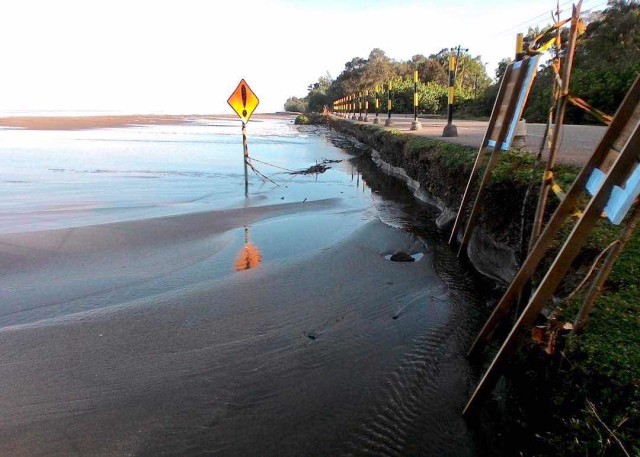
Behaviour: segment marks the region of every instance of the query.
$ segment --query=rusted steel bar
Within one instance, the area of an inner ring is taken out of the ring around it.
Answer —
[[[459,257],[468,243],[474,228],[479,212],[479,204],[483,197],[494,167],[499,159],[502,149],[502,145],[507,137],[510,126],[510,122],[514,114],[515,109],[518,103],[520,91],[527,76],[527,72],[529,57],[522,61],[522,65],[514,85],[512,95],[508,103],[503,122],[501,126],[488,162],[485,168],[484,174],[476,194],[475,200],[471,212],[467,221],[465,229],[458,253]]]
[[[488,142],[493,133],[498,116],[498,109],[502,104],[506,91],[508,81],[514,66],[510,65],[507,68],[501,82],[498,94],[492,110],[492,115],[483,140],[480,147],[472,170],[460,204],[458,212],[449,240],[449,245],[455,240],[464,216],[464,212],[470,196],[472,186],[476,172],[480,168],[485,155]]]
[[[555,121],[551,139],[551,143],[546,170],[552,172],[555,166],[557,152],[560,146],[564,120],[569,92],[569,87],[578,33],[578,25],[582,1],[580,0],[577,6],[573,7],[569,41],[564,64],[564,69],[560,91],[560,95],[556,103],[555,116]],[[529,244],[530,251],[541,232],[551,181],[545,172],[542,180],[541,187]]]

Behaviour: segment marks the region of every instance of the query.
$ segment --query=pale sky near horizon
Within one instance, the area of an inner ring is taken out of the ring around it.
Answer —
[[[257,112],[281,111],[288,96],[304,97],[308,85],[328,71],[334,79],[343,69],[346,62],[357,56],[366,58],[373,48],[381,48],[391,59],[406,60],[417,54],[428,55],[461,43],[473,55],[481,55],[491,77],[500,58],[513,56],[516,32],[526,32],[527,26],[548,24],[556,0],[474,0],[424,1],[402,0],[247,0],[243,1],[183,0],[176,1],[148,0],[4,0],[0,6],[0,41],[3,55],[0,76],[0,112],[56,110],[99,110],[129,113],[231,113],[226,100],[243,77],[261,100]],[[607,3],[601,0],[583,0],[583,10],[605,8]],[[570,2],[561,0],[564,18],[570,14]]]

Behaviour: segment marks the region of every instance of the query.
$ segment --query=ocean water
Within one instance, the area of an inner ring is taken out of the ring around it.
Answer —
[[[197,120],[188,125],[133,126],[122,128],[58,131],[0,130],[0,232],[5,233],[94,224],[207,210],[319,199],[333,194],[338,195],[342,186],[350,187],[351,176],[334,169],[344,170],[347,164],[333,164],[328,172],[315,176],[291,175],[289,171],[298,171],[313,165],[318,159],[345,160],[344,156],[324,138],[298,131],[289,120],[251,121],[247,127],[250,156],[269,165],[257,161],[253,164],[259,172],[271,178],[274,183],[264,180],[249,169],[250,199],[244,198],[244,177],[241,129],[239,121],[221,120]]]

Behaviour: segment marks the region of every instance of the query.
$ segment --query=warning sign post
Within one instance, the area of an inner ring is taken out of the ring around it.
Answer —
[[[240,118],[242,122],[242,131],[244,162],[245,188],[245,197],[248,197],[248,171],[247,167],[248,155],[248,148],[246,132],[246,124],[259,103],[259,100],[255,94],[250,88],[243,78],[227,101],[228,103]]]

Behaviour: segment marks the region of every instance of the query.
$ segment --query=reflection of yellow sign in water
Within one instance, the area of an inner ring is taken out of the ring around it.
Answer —
[[[257,267],[261,261],[261,253],[253,243],[249,242],[249,231],[248,227],[245,227],[245,242],[237,258],[235,263],[235,267],[236,271],[241,271],[246,270]]]
[[[250,88],[243,78],[228,100],[228,103],[238,115],[244,123],[248,122],[253,112],[259,104],[259,100],[255,94]]]

